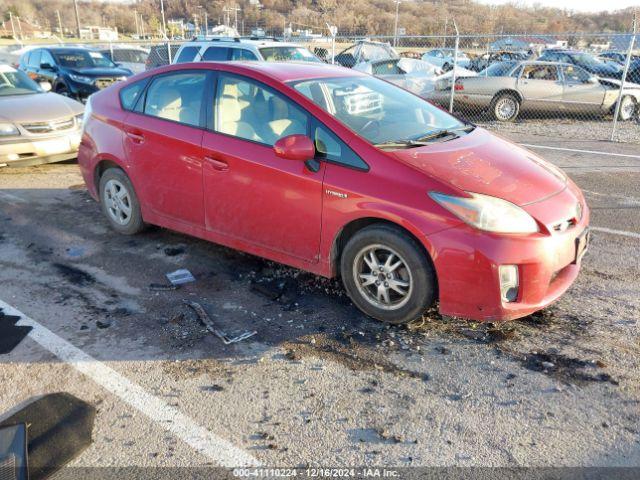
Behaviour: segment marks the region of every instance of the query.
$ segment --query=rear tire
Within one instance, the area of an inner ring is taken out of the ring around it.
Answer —
[[[342,253],[340,269],[343,283],[347,293],[356,306],[366,314],[378,320],[393,324],[403,324],[420,317],[436,300],[437,282],[432,264],[417,241],[400,229],[387,225],[379,224],[367,227],[359,231],[349,240]]]
[[[502,122],[512,122],[518,117],[520,109],[520,101],[514,94],[508,93],[503,93],[496,95],[492,101],[490,109],[492,115],[495,120]]]
[[[105,216],[113,229],[122,234],[129,235],[134,235],[144,230],[146,226],[143,220],[138,199],[132,184],[124,171],[118,168],[109,168],[100,176],[99,188],[101,208]]]

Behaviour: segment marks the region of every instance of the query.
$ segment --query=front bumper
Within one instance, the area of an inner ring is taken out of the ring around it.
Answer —
[[[434,262],[438,278],[441,314],[483,321],[500,321],[516,319],[530,314],[547,306],[555,301],[570,287],[577,277],[581,266],[581,259],[575,242],[588,227],[589,213],[585,204],[581,220],[564,232],[542,233],[527,235],[498,235],[480,231],[465,224],[428,236],[435,253]],[[519,280],[518,294],[515,302],[503,301],[500,294],[499,265],[517,265]],[[545,208],[544,204],[536,208]]]
[[[66,132],[40,137],[29,137],[25,136],[14,139],[8,141],[0,142],[0,167],[26,166],[67,160],[76,158],[79,146],[82,131],[78,128]]]

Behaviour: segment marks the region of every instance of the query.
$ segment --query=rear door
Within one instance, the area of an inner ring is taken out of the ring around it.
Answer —
[[[563,93],[563,99],[566,109],[573,112],[594,113],[600,111],[605,95],[605,88],[599,83],[591,83],[592,75],[588,72],[580,67],[573,65],[563,65],[561,68],[564,88]]]
[[[563,95],[563,85],[556,65],[546,64],[527,64],[523,68],[520,74],[517,87],[523,98],[523,106],[537,110],[550,111],[555,111],[562,109]]]
[[[127,156],[134,169],[139,183],[137,187],[144,203],[159,215],[188,225],[204,227],[204,211],[202,177],[201,143],[205,121],[204,102],[205,87],[212,74],[205,70],[187,70],[158,75],[151,80],[135,111],[129,113],[124,122],[124,145]]]
[[[310,130],[310,116],[290,100],[263,84],[243,76],[219,73],[216,91],[211,107],[211,131],[205,132],[203,140],[206,229],[247,243],[315,263],[319,255],[322,202],[322,187],[325,165],[321,162],[317,171],[310,170],[304,162],[284,159],[275,155],[273,145],[280,138],[294,134],[308,134]]]

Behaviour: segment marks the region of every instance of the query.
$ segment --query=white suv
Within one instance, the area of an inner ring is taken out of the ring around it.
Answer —
[[[303,61],[319,63],[323,62],[306,48],[296,44],[263,39],[252,38],[248,39],[236,37],[219,37],[199,40],[201,39],[191,41],[182,45],[177,52],[172,63],[181,63],[207,61],[220,61],[245,60],[274,62],[279,61]]]

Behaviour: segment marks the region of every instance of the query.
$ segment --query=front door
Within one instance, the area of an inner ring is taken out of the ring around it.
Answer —
[[[204,227],[204,208],[202,178],[202,154],[201,145],[204,121],[203,96],[210,74],[204,70],[170,72],[155,77],[148,87],[144,104],[126,116],[124,146],[126,154],[139,182],[136,186],[144,204],[151,208],[156,214],[193,226]]]
[[[279,138],[294,134],[308,134],[310,120],[307,114],[289,100],[265,85],[242,76],[220,73],[212,107],[211,131],[205,132],[203,139],[205,207],[207,229],[260,247],[290,255],[309,262],[317,262],[320,244],[322,200],[322,185],[325,166],[322,162],[318,171],[311,171],[304,162],[284,159],[276,156],[272,147]]]
[[[548,64],[527,64],[524,67],[518,80],[518,91],[523,95],[523,104],[529,108],[539,110],[557,112],[562,106],[563,86],[559,76],[557,66]]]
[[[573,65],[565,65],[561,67],[563,75],[564,86],[563,97],[565,108],[569,111],[581,113],[595,113],[600,111],[605,95],[605,87],[598,83],[592,83],[592,75],[588,72],[580,67]]]

